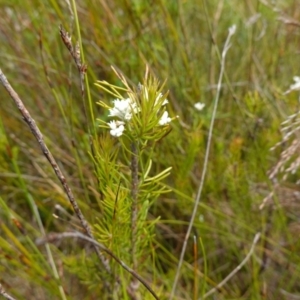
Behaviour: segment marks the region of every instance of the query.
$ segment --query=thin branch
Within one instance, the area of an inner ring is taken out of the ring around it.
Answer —
[[[169,299],[173,299],[179,278],[181,268],[183,263],[184,257],[186,251],[188,239],[189,239],[197,212],[200,201],[206,175],[209,157],[213,131],[216,114],[219,101],[222,81],[223,76],[225,68],[225,59],[227,52],[230,47],[230,40],[236,29],[235,25],[229,28],[229,33],[226,40],[222,53],[221,62],[221,68],[218,83],[218,87],[214,105],[213,112],[209,129],[208,140],[205,155],[202,174],[195,202],[188,229],[186,233],[176,273]]]
[[[249,259],[253,253],[255,247],[260,238],[261,233],[257,232],[253,240],[253,242],[250,249],[248,253],[241,263],[224,279],[215,287],[205,294],[204,295],[200,300],[202,299],[206,299],[206,298],[214,293],[219,290],[223,286],[240,270],[246,263]]]
[[[0,295],[2,295],[5,299],[10,300],[16,300],[15,298],[11,296],[6,292],[1,284],[0,285]]]
[[[82,213],[80,208],[75,199],[73,193],[71,189],[67,183],[66,179],[63,174],[50,151],[44,141],[43,136],[41,132],[33,119],[21,100],[18,95],[12,87],[0,68],[0,80],[2,84],[9,94],[15,103],[22,115],[25,121],[28,125],[32,133],[37,140],[43,153],[51,165],[57,177],[61,183],[70,202],[73,208],[75,213],[80,221],[83,228],[88,236],[92,239],[94,239],[92,232],[88,223]],[[108,262],[103,255],[96,246],[95,250],[106,271],[111,274],[110,266],[109,266]]]
[[[87,236],[79,232],[66,232],[58,234],[54,233],[51,233],[45,237],[38,239],[36,242],[37,245],[41,245],[41,244],[49,242],[50,243],[59,240],[67,238],[79,238],[88,242],[92,244],[96,247],[110,256],[123,268],[128,272],[135,278],[144,285],[145,288],[152,294],[155,299],[159,300],[159,298],[147,282],[138,274],[121,260],[112,252],[103,245],[102,244]]]

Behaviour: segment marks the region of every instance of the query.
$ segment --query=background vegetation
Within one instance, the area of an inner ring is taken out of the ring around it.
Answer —
[[[280,123],[299,110],[298,92],[282,95],[292,82],[292,77],[299,74],[300,9],[297,1],[219,0],[205,1],[77,0],[75,9],[72,1],[0,0],[0,67],[19,95],[42,131],[45,140],[63,171],[85,216],[96,233],[106,214],[99,204],[101,190],[91,153],[90,138],[97,139],[101,143],[105,130],[95,127],[97,117],[106,120],[108,114],[95,102],[102,101],[110,104],[113,99],[110,95],[99,90],[94,84],[97,80],[105,80],[113,84],[121,85],[110,65],[122,72],[130,83],[136,84],[143,79],[146,64],[155,76],[166,83],[164,92],[168,91],[170,116],[180,116],[171,125],[172,131],[157,144],[153,159],[153,176],[171,166],[171,174],[163,181],[170,192],[155,200],[148,215],[149,220],[159,219],[155,225],[155,235],[149,252],[151,259],[141,267],[138,273],[150,282],[161,300],[169,298],[184,238],[190,218],[201,175],[217,82],[220,71],[220,53],[226,39],[229,27],[236,23],[237,29],[231,41],[232,45],[227,55],[225,73],[213,136],[207,175],[192,235],[189,242],[174,299],[198,299],[217,285],[240,264],[249,251],[255,234],[261,231],[261,237],[250,259],[223,287],[219,288],[211,299],[300,299],[299,189],[297,171],[283,181],[279,175],[275,191],[267,173],[277,162],[285,144],[270,153],[270,148],[281,140]],[[46,248],[35,243],[44,233],[80,230],[80,225],[73,213],[62,187],[8,94],[1,87],[0,100],[0,283],[6,291],[17,299],[60,299],[62,286],[68,299],[105,299],[110,297],[104,293],[97,259],[91,247],[82,241],[66,239],[49,246],[61,280],[55,280],[48,259]],[[77,69],[59,34],[60,23],[69,32],[74,43],[81,38],[84,60],[88,66],[86,88],[86,97],[82,99]],[[273,189],[275,196],[259,209],[263,200]],[[153,299],[144,287],[140,287],[142,299]],[[193,107],[197,101],[207,104],[200,113]],[[117,299],[130,298],[125,291],[121,296],[113,295]],[[128,274],[124,271],[120,276],[122,281]],[[106,146],[116,147],[115,140]]]

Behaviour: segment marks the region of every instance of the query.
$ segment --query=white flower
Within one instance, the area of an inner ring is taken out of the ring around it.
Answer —
[[[200,102],[198,102],[194,104],[194,107],[199,111],[203,110],[203,109],[205,106],[205,104]]]
[[[132,113],[134,113],[138,112],[138,109],[136,103],[132,102],[130,98],[126,98],[128,99],[121,99],[123,100],[117,99],[113,101],[114,105],[115,106],[111,109],[109,109],[110,113],[109,116],[114,116],[118,117],[123,120],[130,120],[132,117]]]
[[[111,129],[110,132],[111,135],[116,137],[120,137],[123,133],[123,132],[125,129],[124,125],[125,123],[121,121],[114,121],[114,120],[107,123]]]
[[[159,125],[160,125],[162,126],[167,124],[171,122],[172,119],[169,117],[168,118],[168,113],[169,112],[165,111],[162,116],[160,120],[159,121]]]
[[[155,105],[157,104],[157,103],[163,95],[161,94],[163,93],[159,93],[157,97],[156,96]],[[168,101],[166,98],[162,103],[161,105],[163,106],[167,104],[168,102]]]
[[[289,91],[288,89],[284,94],[287,94],[291,92],[292,91],[296,90],[300,90],[300,77],[296,76],[294,76],[293,79],[295,82],[294,84],[290,85]]]

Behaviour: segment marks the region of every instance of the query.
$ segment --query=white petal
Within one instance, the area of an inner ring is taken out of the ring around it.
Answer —
[[[122,135],[125,128],[124,129],[124,125],[119,126],[118,128],[110,130],[110,133],[112,136],[119,137]]]
[[[295,76],[294,79],[295,83],[290,86],[290,90],[299,90],[300,88],[300,77]]]
[[[111,116],[115,116],[123,120],[130,120],[132,116],[132,112],[136,114],[139,110],[136,104],[137,103],[132,102],[130,98],[126,98],[128,99],[121,99],[123,100],[117,99],[113,101],[114,105],[115,106],[111,109],[109,109],[110,114],[108,115]]]
[[[293,79],[295,82],[294,84],[290,85],[290,88],[283,94],[287,94],[291,92],[291,91],[300,90],[300,77],[298,76],[294,76]]]
[[[200,102],[198,102],[194,104],[194,107],[199,111],[203,110],[203,109],[205,106],[205,104]]]
[[[125,122],[119,121],[114,121],[114,120],[107,123],[111,129],[110,132],[110,134],[113,136],[118,137],[122,135],[124,130],[125,130],[124,123]]]
[[[169,116],[168,118],[168,113],[169,112],[165,111],[162,116],[160,120],[159,121],[159,125],[160,125],[162,126],[167,124],[171,122],[171,118]]]
[[[114,121],[109,121],[111,122],[107,123],[111,129],[116,129],[117,127],[116,121],[112,120]]]
[[[161,94],[163,93],[159,93],[157,97],[156,96],[155,105],[157,104],[157,103],[163,95]],[[168,102],[168,101],[166,98],[161,105],[162,106],[166,105]]]

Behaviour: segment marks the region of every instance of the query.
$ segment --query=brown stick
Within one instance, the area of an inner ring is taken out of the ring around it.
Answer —
[[[43,136],[41,132],[37,126],[34,120],[24,105],[22,101],[12,87],[0,68],[0,80],[2,84],[9,94],[15,103],[22,115],[25,121],[28,125],[32,133],[37,140],[40,146],[43,153],[51,165],[55,173],[62,185],[72,206],[84,229],[89,238],[94,239],[92,232],[88,223],[84,217],[75,199],[71,189],[67,183],[66,179],[63,174],[50,151],[44,141]],[[96,252],[106,271],[111,275],[111,270],[108,262],[103,255],[99,250],[99,248],[94,245]]]

